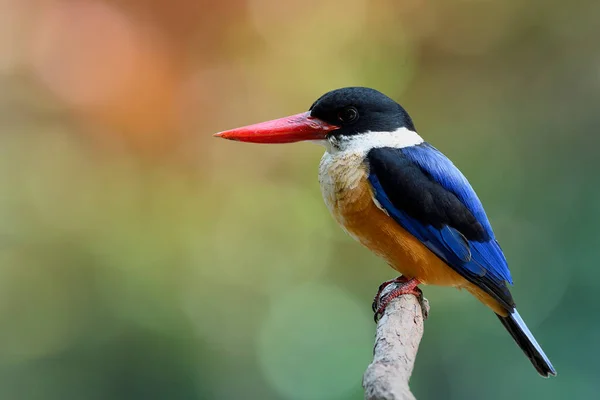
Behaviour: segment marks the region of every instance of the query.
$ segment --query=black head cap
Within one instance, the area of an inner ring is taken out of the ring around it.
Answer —
[[[330,91],[319,98],[309,109],[311,116],[340,127],[340,129],[333,131],[332,135],[347,136],[374,131],[394,131],[400,128],[405,128],[416,131],[411,118],[400,105],[390,98],[376,90],[363,87],[348,87]]]

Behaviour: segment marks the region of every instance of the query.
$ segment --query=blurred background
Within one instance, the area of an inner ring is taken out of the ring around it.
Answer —
[[[518,308],[556,366],[558,378],[542,380],[491,313],[466,293],[446,288],[424,288],[432,307],[411,385],[418,399],[592,399],[599,393],[600,235],[599,135],[600,121],[600,2],[445,0],[235,0],[224,2],[201,0],[0,0],[0,398],[8,400],[185,399],[335,400],[362,399],[361,377],[371,358],[374,330],[370,301],[381,281],[395,277],[393,270],[341,232],[323,206],[317,180],[317,166],[323,150],[311,144],[266,147],[212,139],[216,131],[305,111],[318,96],[337,87],[361,85],[377,88],[399,101],[411,113],[421,134],[450,157],[470,179],[482,199],[511,266]]]

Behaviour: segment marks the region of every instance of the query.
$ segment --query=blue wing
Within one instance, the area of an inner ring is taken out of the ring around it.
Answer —
[[[396,148],[375,148],[368,153],[367,158],[369,165],[369,179],[376,199],[392,218],[413,235],[457,272],[480,287],[499,301],[508,309],[512,309],[514,303],[507,286],[512,281],[506,260],[499,245],[480,201],[468,181],[449,159],[431,145],[424,143],[420,145],[400,149]]]

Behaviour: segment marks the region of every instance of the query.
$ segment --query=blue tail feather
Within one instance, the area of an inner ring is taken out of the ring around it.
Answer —
[[[540,375],[544,377],[555,376],[556,372],[550,361],[528,328],[516,309],[514,309],[509,315],[505,317],[497,315],[504,326],[525,354],[530,360]]]

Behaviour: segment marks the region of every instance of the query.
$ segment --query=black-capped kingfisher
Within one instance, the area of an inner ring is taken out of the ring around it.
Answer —
[[[383,259],[403,276],[394,280],[399,285],[380,306],[376,314],[381,313],[391,298],[407,293],[419,294],[418,283],[464,288],[494,312],[541,376],[557,375],[554,368],[518,313],[508,286],[512,281],[506,259],[498,243],[480,200],[465,177],[451,161],[418,134],[411,118],[401,105],[373,88],[349,87],[331,91],[320,97],[305,113],[217,133],[218,137],[245,142],[264,143],[288,143],[302,141],[312,141],[323,145],[326,150],[319,167],[319,179],[324,201],[336,221],[355,239]]]

